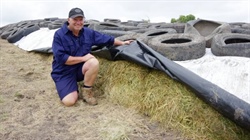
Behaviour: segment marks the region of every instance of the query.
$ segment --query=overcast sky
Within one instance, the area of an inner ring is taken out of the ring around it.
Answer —
[[[93,19],[101,21],[106,18],[119,19],[123,21],[132,20],[148,20],[148,19],[152,22],[165,22],[170,23],[172,17],[173,18],[178,19],[180,15],[186,15],[191,14],[198,18],[202,19],[226,22],[245,22],[250,23],[250,0],[204,0],[206,1],[198,0],[130,0],[0,0],[0,27],[8,24],[15,23],[25,20],[29,20],[42,19],[51,17],[66,18],[68,17],[68,13],[71,8],[78,7],[84,11],[86,19]]]

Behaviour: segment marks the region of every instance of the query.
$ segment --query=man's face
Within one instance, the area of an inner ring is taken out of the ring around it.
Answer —
[[[80,31],[84,25],[83,17],[76,17],[74,18],[68,18],[69,28],[76,31]]]

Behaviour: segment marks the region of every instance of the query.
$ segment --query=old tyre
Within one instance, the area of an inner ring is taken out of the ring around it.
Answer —
[[[126,31],[112,30],[101,30],[98,32],[105,34],[113,36],[116,38],[116,37],[123,36],[124,35],[133,33],[134,32]]]
[[[138,33],[132,33],[130,34],[124,35],[116,38],[123,41],[130,40],[139,40],[144,43],[146,44],[147,43],[143,41],[146,41],[145,35],[144,37],[142,34]]]
[[[17,27],[8,27],[6,30],[1,33],[1,38],[3,39],[7,39],[9,35],[16,31],[17,29]]]
[[[249,34],[250,36],[250,29],[236,28],[231,28],[231,32],[234,33],[247,34]]]
[[[88,27],[92,29],[97,31],[106,30],[123,30],[125,29],[119,26],[121,25],[118,24],[105,22],[102,22],[98,23],[91,23]]]
[[[7,37],[7,41],[10,43],[14,43],[20,40],[23,36],[23,34],[24,30],[21,28],[15,28],[15,30]]]
[[[172,34],[177,33],[175,29],[171,28],[168,28],[164,29],[152,29],[142,34],[139,39],[145,43],[148,44],[148,40],[149,40],[157,36],[167,34]]]
[[[198,19],[199,20],[194,20],[187,22],[186,26],[185,27],[184,33],[196,34],[205,37],[206,42],[206,46],[207,48],[211,48],[211,43],[213,38],[216,34],[225,33],[231,33],[231,28],[229,24],[227,23],[206,20]]]
[[[163,55],[172,60],[177,61],[182,61],[187,60],[200,58],[200,57],[204,56],[206,47],[205,44],[206,46],[205,38],[199,35],[191,34],[164,34],[166,35],[161,35],[153,38],[148,41],[148,45],[153,49]]]
[[[105,18],[104,21],[105,22],[118,23],[122,22],[121,21],[120,19],[115,19]]]
[[[233,33],[225,33],[223,34],[219,34],[214,37],[212,42],[211,49],[212,53],[217,56],[237,56],[250,57],[250,35]]]
[[[179,33],[184,33],[185,25],[187,23],[168,23],[164,24],[161,24],[161,26],[157,28],[159,29],[172,28],[176,30],[178,34]]]
[[[24,30],[23,35],[24,36],[26,36],[35,31],[39,30],[40,28],[38,24],[31,23],[22,28]]]

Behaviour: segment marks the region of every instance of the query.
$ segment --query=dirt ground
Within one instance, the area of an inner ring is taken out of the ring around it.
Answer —
[[[0,109],[0,140],[38,140],[105,140],[120,139],[143,140],[172,140],[183,139],[180,135],[172,130],[165,130],[159,126],[156,122],[152,122],[146,117],[136,112],[135,110],[127,108],[114,104],[107,99],[103,93],[98,96],[99,105],[95,106],[90,106],[80,100],[72,107],[66,107],[62,105],[56,92],[54,84],[50,76],[51,68],[52,54],[44,54],[24,51],[6,41],[0,39]]]

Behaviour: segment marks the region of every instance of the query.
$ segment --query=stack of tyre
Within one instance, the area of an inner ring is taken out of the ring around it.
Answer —
[[[206,46],[207,48],[211,48],[212,53],[217,56],[237,56],[250,57],[250,24],[248,23],[229,23],[231,24],[213,21],[203,20],[200,19],[198,20],[191,21],[186,24],[185,31],[183,32],[204,36],[206,41]]]
[[[33,32],[39,30],[40,28],[44,28],[55,29],[60,28],[62,25],[66,20],[67,19],[51,18],[44,18],[46,19],[34,20],[29,20],[23,21],[16,23],[7,25],[0,28],[0,35],[2,39],[7,39],[9,43],[14,43],[18,41],[23,37],[28,35]]]
[[[205,38],[199,35],[189,34],[184,34],[185,24],[183,23],[148,23],[144,21],[132,21],[122,22],[118,20],[112,19],[105,19],[104,22],[98,22],[90,23],[88,27],[98,31],[102,33],[108,34],[116,37],[121,40],[139,40],[143,42],[155,50],[168,58],[172,60],[179,61],[192,59],[196,59],[202,57],[205,53]]]
[[[200,19],[191,21],[187,23],[167,23],[163,22],[159,23],[149,23],[146,21],[137,21],[129,20],[125,23],[118,19],[107,19],[102,22],[95,20],[86,20],[84,24],[85,27],[91,28],[102,33],[114,36],[122,40],[136,39],[143,42],[153,49],[169,59],[176,61],[181,61],[200,58],[205,55],[206,48],[211,48],[214,55],[221,56],[239,56],[250,57],[250,23],[227,23]],[[60,28],[67,19],[51,18],[47,18],[40,20],[35,20],[23,21],[5,26],[0,28],[0,35],[2,39],[7,39],[11,43],[15,43],[23,37],[41,28],[57,29]]]
[[[88,27],[103,33],[112,35],[122,40],[136,39],[140,40],[156,51],[160,53],[170,59],[176,61],[180,61],[200,58],[205,55],[206,48],[211,48],[214,55],[221,56],[237,56],[250,57],[250,23],[229,23],[206,20],[201,19],[190,21],[186,24],[182,23],[149,23],[141,21],[132,21],[122,22],[118,19],[105,19],[104,22],[93,22],[88,24]]]

